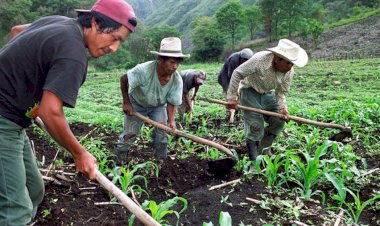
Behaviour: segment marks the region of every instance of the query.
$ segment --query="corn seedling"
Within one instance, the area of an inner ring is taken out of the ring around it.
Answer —
[[[50,215],[50,210],[48,209],[44,209],[42,212],[43,217],[46,217]]]
[[[291,160],[296,169],[294,171],[295,175],[294,182],[300,186],[301,196],[308,200],[314,195],[321,192],[320,191],[312,192],[313,185],[317,183],[320,176],[322,172],[320,168],[322,168],[320,164],[320,159],[326,152],[329,145],[327,142],[317,148],[315,152],[314,157],[311,157],[308,152],[302,152],[306,162],[305,163],[301,160],[299,156],[291,155]]]
[[[111,154],[107,156],[102,159],[98,160],[98,169],[102,174],[106,174],[107,172],[111,172],[111,169],[108,167],[112,164],[109,163],[114,161],[109,159],[111,159],[114,158],[115,154],[111,153],[109,153]]]
[[[156,220],[159,223],[164,226],[169,225],[169,223],[165,218],[169,215],[174,213],[176,215],[177,219],[177,226],[179,221],[180,215],[181,214],[187,209],[188,203],[186,199],[181,197],[175,197],[173,198],[162,202],[158,204],[154,201],[152,200],[147,200],[142,203],[141,208],[144,210],[148,210],[151,212],[152,218]],[[183,206],[183,208],[178,212],[172,209],[171,208],[176,205],[178,201],[182,202]],[[136,215],[132,215],[129,220],[129,226],[132,226]]]
[[[365,207],[369,206],[367,205],[372,205],[376,199],[380,199],[380,194],[375,195],[371,198],[366,201],[362,202],[361,201],[359,195],[359,193],[356,194],[350,190],[346,188],[342,188],[345,190],[352,196],[354,200],[354,204],[348,203],[346,201],[344,196],[343,198],[340,194],[338,195],[334,195],[333,194],[332,199],[338,201],[347,208],[348,212],[354,222],[354,223],[358,223],[361,214]]]
[[[123,123],[123,118],[110,116],[105,116],[101,117],[97,117],[96,119],[96,123],[103,126],[101,127],[107,130],[107,131],[111,130],[112,131],[119,131],[120,129],[120,125],[124,124]]]
[[[219,226],[232,226],[232,219],[229,213],[227,212],[225,212],[221,211],[219,217]],[[202,226],[214,226],[212,222],[211,221],[207,223],[205,222],[203,222]]]
[[[267,185],[271,187],[275,185],[278,179],[279,178],[280,178],[279,170],[281,166],[282,166],[286,159],[282,157],[284,157],[284,155],[279,154],[281,155],[273,155],[271,156],[265,155],[262,160],[263,166],[264,164],[265,171],[264,175],[266,176],[267,180]],[[278,187],[280,185],[279,183]]]
[[[141,139],[144,141],[150,141],[152,140],[152,136],[153,130],[156,128],[148,126],[144,125],[143,125],[141,129],[140,135],[141,133]]]
[[[193,153],[194,151],[192,147],[193,141],[185,138],[184,137],[180,137],[182,138],[179,138],[179,143],[181,147],[182,145],[182,148],[186,150],[187,153]]]
[[[105,147],[105,142],[100,140],[95,140],[97,139],[89,138],[91,139],[86,139],[83,141],[82,142],[82,146],[87,150],[97,159],[102,159],[106,157],[108,155],[101,149],[104,145]]]
[[[199,118],[201,119],[201,126],[199,127],[198,128],[196,132],[196,135],[201,137],[207,135],[208,135],[209,132],[207,128],[207,119],[203,117]]]
[[[227,196],[221,196],[221,201],[219,202],[224,203],[232,207],[233,207],[232,203],[228,201],[229,195],[225,195]]]
[[[114,176],[112,180],[112,183],[116,184],[116,183],[120,184],[122,192],[123,191],[127,196],[130,192],[131,188],[140,193],[144,193],[148,195],[149,196],[148,192],[139,185],[135,184],[138,180],[142,180],[144,183],[146,189],[147,187],[147,180],[145,176],[137,174],[137,171],[142,171],[148,174],[154,173],[157,178],[158,176],[158,171],[159,173],[158,166],[154,163],[150,161],[144,163],[133,165],[133,169],[129,169],[131,164],[130,165],[129,163],[127,168],[123,167],[115,167],[111,172]],[[112,201],[117,201],[114,197]]]

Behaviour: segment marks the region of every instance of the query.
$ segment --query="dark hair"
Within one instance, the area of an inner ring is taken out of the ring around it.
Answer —
[[[163,60],[164,61],[171,59],[173,59],[178,62],[181,63],[183,63],[181,62],[185,59],[180,57],[176,57],[162,56],[158,55],[158,58]]]
[[[99,27],[99,31],[102,33],[106,33],[107,34],[117,30],[123,25],[106,16],[102,14],[95,11],[90,11],[92,12],[79,12],[78,15],[78,22],[82,27],[86,28],[90,28],[91,26],[91,22],[92,18],[94,18]],[[137,22],[136,18],[131,18],[130,20],[129,18],[129,23],[134,26],[136,26]]]

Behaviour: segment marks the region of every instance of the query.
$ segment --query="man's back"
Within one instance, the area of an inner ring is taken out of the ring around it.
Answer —
[[[87,67],[87,58],[85,52],[85,47],[79,25],[73,19],[60,16],[49,16],[36,21],[4,46],[0,51],[0,114],[9,119],[24,127],[30,125],[30,120],[24,116],[26,111],[41,99],[44,88],[52,91],[63,98],[62,99],[67,106],[74,106],[77,94],[77,90],[84,81]],[[60,89],[56,87],[58,82],[65,84],[65,82],[70,82],[70,86]],[[68,76],[63,79],[62,76]]]

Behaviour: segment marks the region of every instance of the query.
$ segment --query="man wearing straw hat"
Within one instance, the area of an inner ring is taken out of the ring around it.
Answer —
[[[245,48],[240,51],[233,53],[228,57],[223,66],[221,71],[219,72],[218,77],[218,82],[222,87],[225,94],[227,93],[228,88],[232,75],[233,71],[239,66],[245,62],[253,56],[253,52],[250,48]]]
[[[160,47],[160,51],[149,51],[157,56],[157,60],[145,62],[134,67],[121,77],[121,90],[123,99],[124,123],[123,132],[119,137],[117,146],[115,150],[117,157],[118,164],[123,164],[126,160],[130,146],[139,134],[143,123],[140,119],[131,115],[134,111],[150,118],[155,121],[169,126],[174,129],[176,128],[175,117],[176,106],[180,105],[182,101],[182,95],[183,83],[180,75],[177,70],[184,58],[190,56],[182,54],[181,40],[175,36],[162,39]],[[158,163],[162,163],[167,157],[167,136],[165,132],[159,129],[155,128],[152,135],[154,146],[154,155]]]
[[[308,59],[308,55],[299,45],[287,39],[281,39],[277,46],[254,54],[252,58],[237,68],[233,73],[227,94],[228,108],[235,109],[238,102],[238,88],[241,80],[240,101],[241,105],[269,111],[278,112],[283,115],[285,120],[289,120],[289,115],[286,103],[286,99],[285,95],[288,93],[294,73],[293,65],[300,67],[306,66]],[[265,148],[270,155],[270,146],[278,134],[282,131],[285,121],[273,116],[265,116],[258,113],[247,111],[243,111],[244,115],[243,117],[248,149],[248,153],[250,160],[254,160]],[[264,127],[264,121],[269,125]]]
[[[0,225],[27,225],[36,213],[38,205],[42,201],[44,194],[44,184],[24,128],[31,126],[32,118],[38,116],[42,119],[50,135],[62,146],[72,154],[78,172],[84,173],[90,179],[96,179],[96,160],[77,140],[70,129],[65,117],[63,106],[74,107],[76,103],[79,88],[84,82],[86,78],[88,60],[86,52],[88,51],[92,57],[97,58],[112,52],[116,52],[121,43],[126,40],[130,33],[135,32],[136,22],[135,14],[131,6],[123,0],[99,0],[93,6],[91,10],[78,10],[78,19],[61,16],[49,16],[41,18],[31,24],[18,26],[11,33],[14,37],[0,51]]]

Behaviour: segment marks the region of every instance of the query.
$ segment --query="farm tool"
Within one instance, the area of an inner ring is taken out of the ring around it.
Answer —
[[[353,136],[352,131],[349,127],[346,127],[338,124],[330,123],[326,123],[303,118],[295,116],[289,116],[289,119],[299,123],[308,124],[314,125],[323,128],[333,128],[341,130],[342,131],[337,134],[335,134],[330,137],[329,140],[338,141],[342,141],[347,137],[351,137]],[[285,120],[284,115],[275,112],[267,111],[255,108],[245,106],[241,105],[237,105],[236,109],[239,109],[254,112],[259,113],[264,115],[277,117],[282,119]],[[211,103],[215,103],[227,106],[228,104],[227,102],[214,99],[198,97],[199,100],[202,100]]]
[[[101,173],[100,173],[98,169],[96,169],[96,181],[101,185],[109,192],[120,201],[123,205],[125,207],[141,221],[144,225],[153,226],[159,226],[160,224],[155,220],[147,213],[143,210],[131,199],[124,193],[115,185],[110,181]],[[50,135],[45,126],[42,120],[38,117],[38,116],[34,118],[34,123],[43,130],[46,134]]]
[[[195,142],[211,146],[225,153],[228,157],[220,159],[215,160],[211,160],[207,162],[209,169],[209,171],[215,175],[224,175],[230,172],[231,169],[233,168],[237,161],[236,161],[235,157],[231,151],[225,147],[215,142],[183,132],[176,129],[173,129],[167,126],[150,119],[144,116],[137,112],[133,112],[133,115],[145,122],[164,131],[173,135],[187,138]]]

